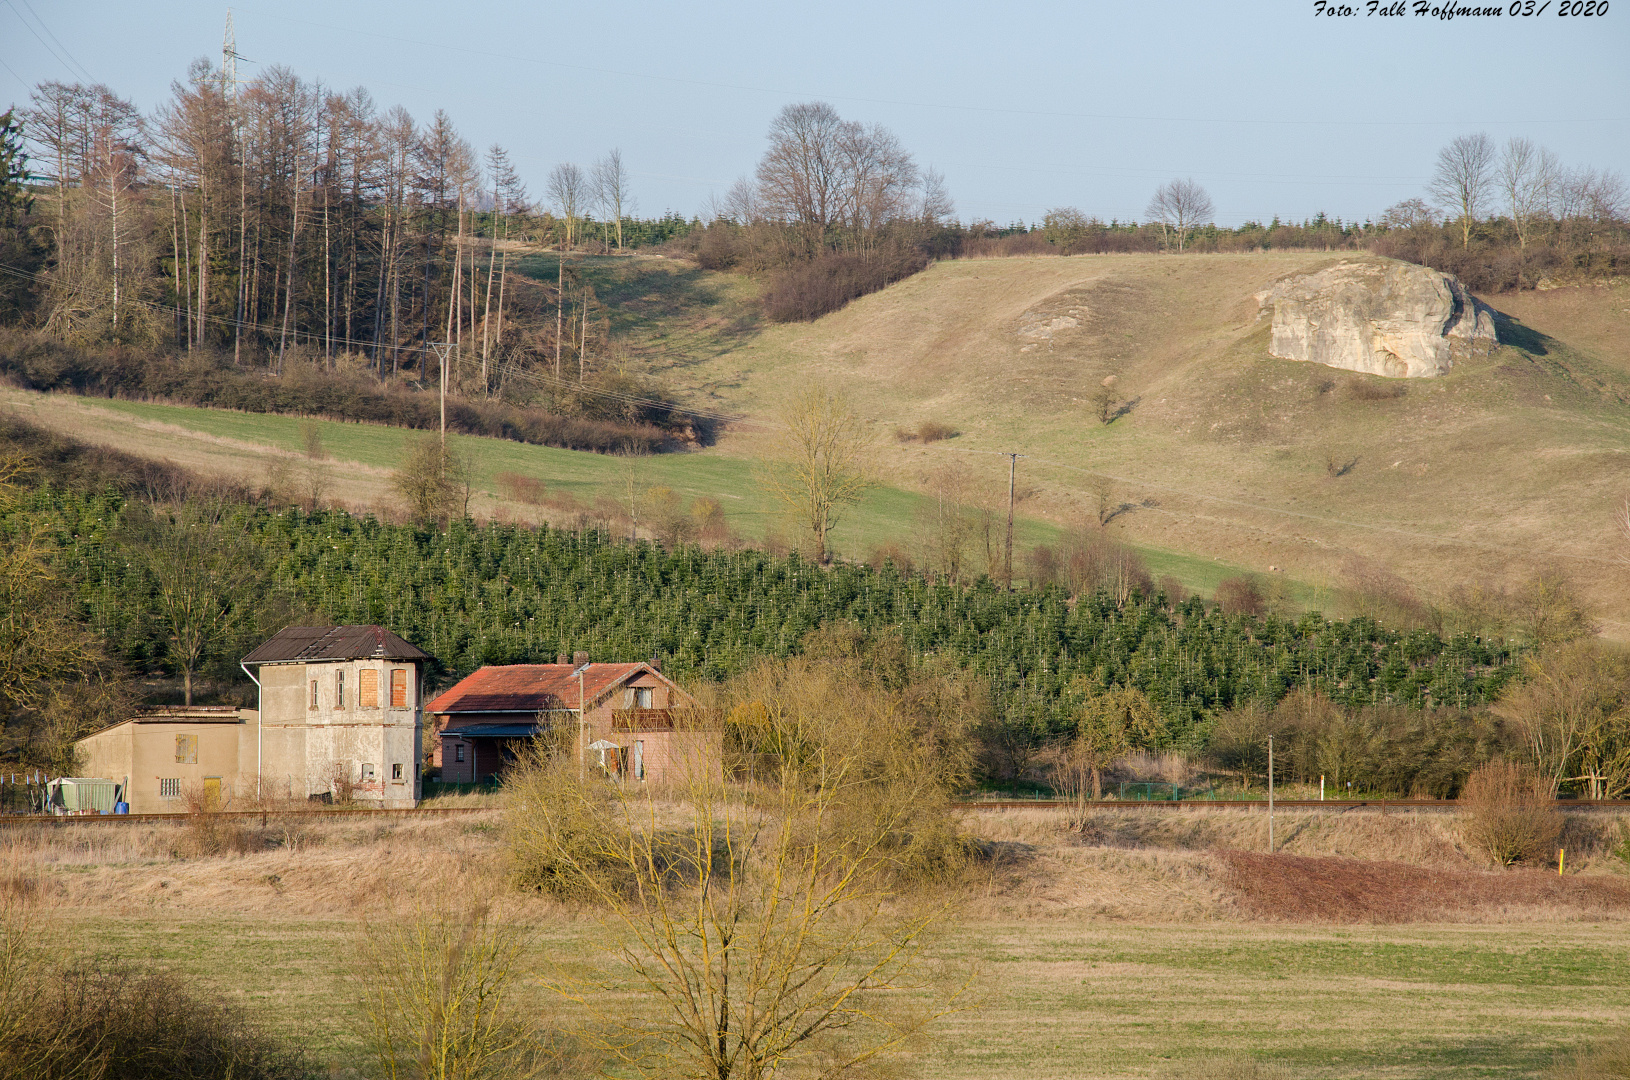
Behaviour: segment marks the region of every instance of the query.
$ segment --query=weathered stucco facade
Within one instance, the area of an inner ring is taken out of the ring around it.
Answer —
[[[78,768],[84,775],[112,779],[121,786],[132,813],[174,813],[205,805],[229,810],[254,796],[256,769],[255,753],[258,713],[229,707],[179,707],[153,710],[114,725],[78,742]]]
[[[80,741],[79,749],[85,773],[127,783],[132,813],[179,812],[204,803],[225,808],[313,799],[352,801],[387,808],[413,808],[420,796],[422,749],[421,716],[424,652],[378,626],[288,627],[253,651],[243,662],[259,683],[259,710],[197,708],[158,710],[143,714]]]

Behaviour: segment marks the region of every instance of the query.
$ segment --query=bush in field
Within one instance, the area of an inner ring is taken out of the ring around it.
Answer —
[[[64,956],[60,942],[13,901],[0,905],[0,1080],[304,1080],[315,1075],[300,1052],[277,1043],[262,1032],[245,1013],[189,986],[180,976],[113,957]]]
[[[1609,1037],[1559,1063],[1547,1074],[1548,1080],[1623,1080],[1630,1075],[1630,1033],[1620,1033]]]
[[[1554,790],[1549,782],[1524,765],[1492,760],[1472,772],[1462,793],[1461,804],[1469,817],[1463,829],[1469,845],[1486,854],[1499,866],[1505,867],[1520,861],[1541,861],[1555,851],[1562,827],[1561,818],[1553,803]]]
[[[772,274],[766,286],[762,300],[767,315],[774,322],[810,321],[841,308],[852,300],[876,291],[924,269],[929,260],[914,250],[873,253],[870,257],[848,253],[828,253],[806,262],[794,263]]]
[[[1226,614],[1259,617],[1266,611],[1267,602],[1260,584],[1251,576],[1238,576],[1225,579],[1218,584],[1213,598]]]

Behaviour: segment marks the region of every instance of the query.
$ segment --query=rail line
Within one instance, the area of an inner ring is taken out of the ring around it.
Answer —
[[[1088,809],[1099,810],[1268,811],[1267,800],[1104,800],[1083,802],[1057,799],[984,799],[959,801],[958,808],[975,811],[997,811],[1031,809]],[[331,810],[217,811],[218,818],[268,823],[276,821],[416,819],[490,813],[498,807],[427,807],[411,809],[380,809],[366,808]],[[1275,799],[1274,810],[1317,810],[1342,811],[1366,808],[1386,810],[1453,810],[1460,806],[1459,800],[1401,799]],[[184,812],[167,814],[89,815],[0,814],[0,826],[31,825],[46,827],[100,824],[122,825],[138,823],[184,822],[195,816]],[[1558,810],[1630,810],[1630,800],[1563,799],[1552,802]]]
[[[958,804],[961,808],[979,810],[1046,809],[1142,810],[1147,809],[1214,810],[1257,810],[1265,812],[1270,808],[1267,800],[1135,800],[1131,799],[1088,801],[1028,799],[994,800],[965,800]],[[1312,809],[1345,810],[1361,808],[1420,810],[1453,810],[1461,805],[1458,799],[1274,799],[1273,809]],[[1612,809],[1630,810],[1630,800],[1560,799],[1552,803],[1559,810]]]

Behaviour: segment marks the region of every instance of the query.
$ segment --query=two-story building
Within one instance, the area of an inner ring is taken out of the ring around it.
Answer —
[[[314,798],[350,800],[387,808],[412,808],[420,797],[421,707],[424,664],[429,655],[380,626],[286,627],[241,661],[259,688],[259,709],[196,707],[149,710],[79,741],[80,769],[87,775],[111,778],[123,784],[133,813],[176,812],[207,806],[228,808]]]
[[[436,737],[432,760],[444,782],[472,782],[500,774],[529,740],[553,730],[580,760],[632,783],[661,783],[679,778],[687,767],[698,764],[712,772],[719,769],[720,734],[685,723],[694,700],[650,663],[566,663],[495,666],[479,669],[425,706]]]

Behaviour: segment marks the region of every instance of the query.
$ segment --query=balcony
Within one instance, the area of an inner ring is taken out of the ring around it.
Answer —
[[[673,731],[674,725],[672,709],[662,708],[630,708],[613,710],[613,732]]]

